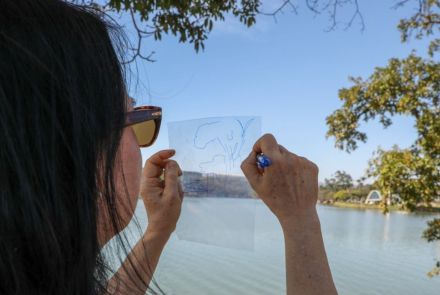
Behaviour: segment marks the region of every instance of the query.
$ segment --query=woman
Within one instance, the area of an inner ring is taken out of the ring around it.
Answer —
[[[0,168],[0,294],[144,294],[148,288],[157,290],[151,279],[161,253],[179,218],[183,195],[178,179],[181,171],[177,163],[170,159],[175,152],[171,150],[160,151],[148,159],[142,171],[139,145],[146,146],[153,144],[160,122],[160,109],[147,109],[134,111],[126,92],[124,72],[120,62],[125,44],[116,25],[106,22],[95,13],[55,0],[2,0],[0,11]],[[297,156],[278,144],[273,136],[265,135],[256,142],[252,152],[242,164],[242,169],[250,184],[279,220],[285,235],[287,287],[287,294],[336,294],[323,244],[316,208],[318,167],[306,159]],[[127,259],[110,281],[106,281],[107,266],[100,253],[101,247],[125,227],[133,215],[138,195],[142,196],[148,215],[148,227],[142,238],[128,255]],[[269,156],[273,163],[262,171],[255,163],[256,155],[261,152]]]

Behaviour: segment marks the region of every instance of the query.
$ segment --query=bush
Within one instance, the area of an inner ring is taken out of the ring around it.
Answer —
[[[348,190],[342,190],[337,192],[336,192],[333,197],[337,200],[340,201],[346,201],[352,197],[352,193]]]

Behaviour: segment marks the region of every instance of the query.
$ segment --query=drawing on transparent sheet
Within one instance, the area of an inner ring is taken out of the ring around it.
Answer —
[[[255,194],[249,185],[240,168],[240,164],[250,152],[255,142],[261,134],[261,121],[260,117],[240,116],[233,117],[218,117],[168,123],[169,146],[177,151],[174,157],[184,171],[181,179],[185,195],[180,218],[176,230],[177,238],[183,240],[229,248],[245,250],[252,250],[254,246],[255,200]]]
[[[240,168],[241,163],[251,150],[254,143],[261,133],[261,121],[259,117],[251,117],[242,116],[238,117],[218,117],[168,123],[170,147],[177,151],[175,158],[184,172],[183,183],[185,192],[194,196],[227,197],[251,197],[252,193],[244,178]],[[220,192],[219,187],[228,187],[232,190],[225,189]]]
[[[197,127],[194,136],[193,144],[196,149],[205,150],[216,145],[221,149],[223,153],[213,154],[211,159],[208,161],[199,163],[200,172],[201,171],[209,170],[209,166],[219,161],[223,163],[225,172],[231,172],[237,164],[237,160],[240,160],[243,146],[244,146],[248,128],[255,120],[255,118],[246,119],[232,118],[224,118],[220,120],[216,119],[212,121],[204,123]]]

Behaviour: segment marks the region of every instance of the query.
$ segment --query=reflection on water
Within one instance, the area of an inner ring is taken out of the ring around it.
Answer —
[[[434,265],[435,260],[440,254],[440,245],[426,243],[421,237],[422,232],[432,215],[422,214],[418,215],[394,212],[384,215],[377,211],[345,209],[320,206],[318,210],[321,221],[328,257],[339,294],[417,294],[436,295],[440,294],[440,278],[429,279],[426,274]],[[156,273],[158,283],[169,294],[215,295],[220,294],[285,294],[284,248],[282,233],[278,222],[271,213],[261,202],[257,201],[256,209],[254,251],[237,250],[180,240],[174,235],[165,249]],[[139,210],[138,215],[142,223],[147,219],[143,210]]]

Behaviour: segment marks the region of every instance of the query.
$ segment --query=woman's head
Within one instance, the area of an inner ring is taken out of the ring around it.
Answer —
[[[7,0],[0,3],[0,138],[0,294],[87,294],[100,292],[103,266],[99,253],[101,244],[126,225],[132,215],[137,192],[136,175],[140,175],[140,155],[131,129],[124,129],[127,101],[123,70],[120,65],[121,52],[115,51],[122,44],[117,27],[106,23],[96,14],[56,0]],[[122,179],[124,170],[134,180],[126,185]],[[110,225],[97,234],[97,223]],[[128,192],[127,199],[120,197]]]

